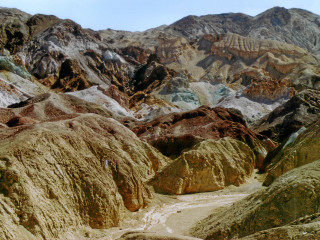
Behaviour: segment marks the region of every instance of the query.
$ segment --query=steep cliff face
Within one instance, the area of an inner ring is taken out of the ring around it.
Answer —
[[[318,213],[319,209],[319,172],[320,160],[314,162],[295,169],[288,172],[280,177],[271,185],[267,188],[252,195],[234,204],[229,208],[217,215],[213,215],[202,221],[195,227],[194,235],[206,239],[230,239],[234,237],[240,238],[264,230],[282,226],[289,224],[299,218],[308,215],[312,215]],[[283,231],[289,231],[291,227],[283,227]]]
[[[196,145],[189,150],[184,152],[173,162],[159,173],[149,182],[157,192],[168,194],[181,194],[202,192],[219,190],[231,184],[237,186],[244,182],[246,177],[251,175],[255,166],[255,157],[251,149],[245,144],[239,141],[229,138],[225,138],[218,140],[206,140]]]
[[[146,206],[152,195],[144,183],[166,164],[168,160],[147,144],[139,140],[133,133],[113,119],[103,117],[93,114],[86,114],[70,119],[1,129],[0,168],[1,175],[0,182],[2,222],[1,239],[24,239],[24,232],[28,232],[28,236],[39,238],[55,238],[77,227],[85,225],[94,228],[106,228],[118,225],[127,208],[131,211],[135,211]]]

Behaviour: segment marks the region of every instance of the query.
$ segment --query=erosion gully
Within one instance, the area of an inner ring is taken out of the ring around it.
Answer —
[[[211,192],[182,195],[176,195],[172,196],[168,195],[155,194],[153,201],[147,208],[141,210],[130,214],[123,222],[120,227],[107,229],[103,231],[103,236],[100,235],[99,240],[113,240],[118,238],[126,232],[137,231],[146,231],[162,233],[171,233],[190,236],[189,230],[199,221],[214,213],[216,213],[249,195],[263,188],[262,183],[264,176],[254,173],[246,182],[238,187],[230,186],[222,190]]]

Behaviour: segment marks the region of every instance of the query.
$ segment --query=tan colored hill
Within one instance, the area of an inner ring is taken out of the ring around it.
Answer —
[[[93,114],[85,114],[71,119],[0,129],[0,163],[1,181],[0,189],[1,193],[0,220],[2,228],[0,239],[42,239],[62,237],[66,233],[72,234],[75,229],[86,226],[94,228],[106,228],[118,225],[127,209],[135,211],[148,205],[152,194],[144,183],[166,164],[168,160],[147,144],[139,140],[133,133],[113,119],[103,117]]]
[[[279,227],[289,224],[299,218],[318,213],[319,211],[318,205],[319,201],[319,187],[320,173],[319,175],[320,160],[314,162],[292,170],[281,176],[276,180],[269,187],[254,194],[234,204],[218,214],[214,214],[200,222],[195,228],[193,235],[205,239],[231,239],[232,237],[239,238],[247,236],[263,230]],[[282,228],[286,231],[290,231],[290,227],[286,229]]]
[[[154,188],[156,192],[168,194],[182,194],[203,192],[220,190],[229,185],[234,185],[238,186],[246,181],[246,177],[252,176],[251,175],[255,166],[255,158],[254,154],[248,145],[239,141],[229,138],[225,138],[218,140],[206,140],[196,145],[189,150],[183,152],[179,157],[166,167],[149,182]]]

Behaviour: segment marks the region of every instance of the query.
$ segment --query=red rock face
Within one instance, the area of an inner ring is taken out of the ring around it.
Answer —
[[[148,142],[160,150],[164,155],[174,157],[178,156],[181,152],[183,150],[191,147],[198,142],[204,139],[218,139],[226,137],[230,137],[247,143],[255,152],[257,157],[261,144],[257,137],[247,126],[240,113],[229,109],[219,108],[212,108],[204,106],[188,112],[170,114],[150,122],[141,124],[134,127],[132,129],[139,137],[139,138]]]
[[[0,108],[0,123],[1,123],[9,127],[13,127],[23,125],[28,125],[33,124],[39,122],[50,122],[74,118],[75,117],[82,113],[94,113],[106,117],[111,117],[112,115],[109,111],[96,104],[89,103],[78,98],[65,94],[46,93],[19,103],[17,104],[10,105],[8,109]]]
[[[121,49],[122,54],[126,57],[132,57],[133,59],[141,64],[145,64],[146,63],[151,52],[151,50],[141,48],[132,46],[128,46],[128,47]]]
[[[289,81],[273,80],[265,80],[255,79],[250,85],[250,86],[243,91],[243,94],[249,98],[252,99],[260,101],[274,101],[280,98],[291,97],[293,96],[295,92],[294,88],[290,87],[290,85]]]
[[[117,101],[121,106],[127,109],[129,108],[129,97],[127,95],[120,91],[118,89],[116,86],[112,85],[105,91],[105,94],[110,97]]]

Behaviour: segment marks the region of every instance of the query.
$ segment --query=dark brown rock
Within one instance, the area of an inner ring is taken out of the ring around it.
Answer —
[[[241,113],[232,110],[221,108],[212,108],[204,106],[194,110],[182,113],[173,113],[159,118],[147,123],[141,123],[131,129],[139,136],[139,138],[148,142],[154,146],[167,156],[175,157],[179,156],[182,151],[191,147],[196,143],[205,139],[220,139],[226,137],[230,137],[247,143],[253,150],[257,158],[257,166],[260,166],[264,157],[262,156],[266,155],[266,151],[255,134],[247,127],[245,122],[242,117]]]
[[[292,134],[288,140],[283,142],[280,146],[269,153],[265,159],[265,163],[267,175],[265,180],[264,185],[268,186],[277,178],[288,171],[293,169],[320,159],[320,121],[318,121],[305,130],[302,128],[296,133]]]
[[[303,126],[307,127],[308,126],[319,119],[320,115],[320,92],[317,90],[305,90],[292,97],[289,101],[277,108],[269,114],[261,119],[253,128],[256,133],[262,134],[270,138],[280,142],[284,141],[288,137],[293,133],[299,130]]]

